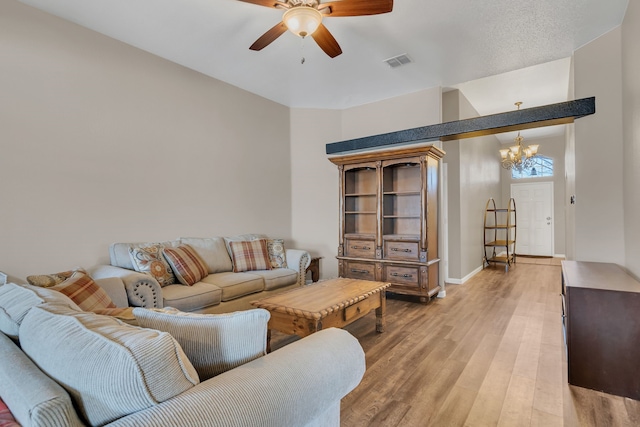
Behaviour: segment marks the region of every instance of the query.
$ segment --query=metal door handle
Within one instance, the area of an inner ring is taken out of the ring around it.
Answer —
[[[351,269],[350,271],[353,273],[367,274],[370,273],[366,270],[363,270]]]
[[[359,249],[368,250],[370,249],[370,247],[364,246],[361,247],[357,246],[352,246],[351,248],[355,250]]]
[[[545,219],[550,220],[551,220],[551,217],[548,217]]]
[[[411,252],[411,249],[403,249],[392,247],[391,250],[394,251],[407,252]]]
[[[409,274],[402,274],[402,275],[398,273],[391,273],[390,275],[394,277],[395,277],[411,278],[413,276]]]

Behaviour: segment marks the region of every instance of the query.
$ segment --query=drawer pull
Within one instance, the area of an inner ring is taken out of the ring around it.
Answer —
[[[407,249],[404,249],[392,247],[391,250],[393,251],[400,252],[404,252],[408,253],[411,252],[411,249],[405,248]]]
[[[413,276],[410,274],[403,274],[395,273],[395,272],[390,274],[391,276],[396,277],[410,278]]]
[[[367,270],[362,270],[354,269],[349,270],[353,273],[367,274],[370,272]]]
[[[357,246],[351,246],[352,249],[356,250],[360,249],[365,250],[369,250],[372,248],[365,246],[360,247],[356,245]]]

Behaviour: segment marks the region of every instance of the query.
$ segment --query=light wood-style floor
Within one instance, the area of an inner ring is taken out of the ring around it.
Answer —
[[[367,370],[361,384],[342,400],[342,426],[640,426],[640,402],[568,385],[566,371],[566,359],[561,322],[561,301],[560,297],[561,269],[558,261],[518,258],[518,263],[507,273],[500,267],[485,269],[463,285],[447,285],[446,298],[433,300],[426,306],[403,298],[389,298],[387,302],[387,329],[383,334],[375,334],[375,317],[372,313],[345,328],[358,338],[366,353]],[[275,349],[296,339],[274,332],[272,344]]]

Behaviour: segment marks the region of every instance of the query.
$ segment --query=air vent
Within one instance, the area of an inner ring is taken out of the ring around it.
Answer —
[[[410,57],[406,54],[402,54],[397,56],[384,60],[391,68],[396,68],[403,65],[413,62]]]

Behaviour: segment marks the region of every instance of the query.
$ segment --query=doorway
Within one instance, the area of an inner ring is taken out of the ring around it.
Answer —
[[[553,182],[539,182],[537,183],[525,183],[511,184],[511,197],[515,199],[517,215],[517,242],[516,253],[520,255],[543,256],[554,256],[554,223],[552,214],[554,209],[553,202]]]

